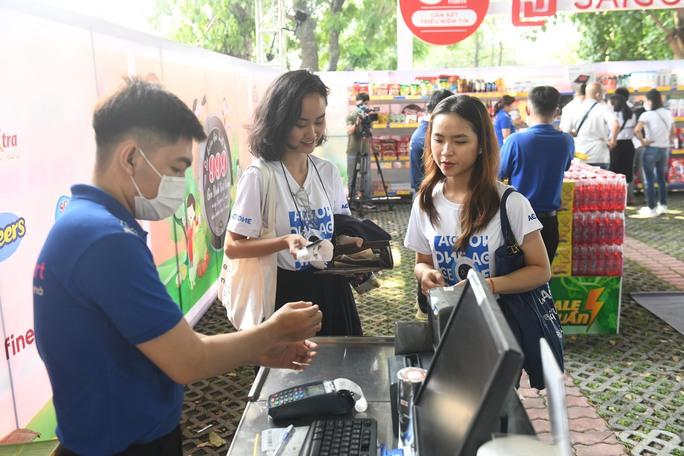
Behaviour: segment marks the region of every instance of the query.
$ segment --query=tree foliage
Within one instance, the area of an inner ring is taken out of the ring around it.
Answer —
[[[579,52],[583,59],[589,61],[649,60],[663,60],[672,59],[675,55],[667,37],[668,33],[676,35],[678,22],[677,10],[655,10],[650,12],[639,11],[605,12],[574,14],[572,18],[573,22],[578,25],[582,34],[582,39]]]
[[[313,69],[344,70],[384,70],[396,68],[396,0],[293,0],[292,5],[308,12],[310,17],[298,27],[296,35],[288,34],[286,43],[287,51],[298,50],[302,66]],[[241,0],[157,0],[156,10],[151,22],[159,30],[169,29],[168,38],[249,60],[255,60],[255,19],[254,3]],[[426,45],[418,44],[413,55],[423,56],[427,51]],[[310,40],[315,36],[315,44]]]
[[[254,55],[255,31],[254,8],[251,2],[239,0],[157,0],[155,7],[155,13],[151,20],[152,25],[158,30],[169,28],[169,38],[180,42],[203,47],[218,52],[249,60],[253,59]]]

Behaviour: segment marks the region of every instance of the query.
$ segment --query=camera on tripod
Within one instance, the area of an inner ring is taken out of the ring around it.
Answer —
[[[377,121],[379,117],[377,112],[381,109],[377,107],[373,108],[368,107],[365,103],[359,103],[357,106],[357,111],[359,116],[361,120],[361,135],[364,137],[368,137],[372,136],[372,122]]]

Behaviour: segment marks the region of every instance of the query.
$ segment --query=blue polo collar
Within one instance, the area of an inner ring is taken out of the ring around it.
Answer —
[[[128,228],[132,228],[142,239],[146,238],[147,233],[140,225],[130,212],[118,201],[110,194],[99,188],[94,186],[83,184],[76,184],[71,187],[72,199],[79,199],[88,200],[105,207],[111,214],[123,222]]]

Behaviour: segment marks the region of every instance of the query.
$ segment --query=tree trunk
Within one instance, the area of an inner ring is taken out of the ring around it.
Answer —
[[[684,9],[680,8],[674,11],[674,28],[669,28],[664,25],[662,21],[659,20],[658,16],[651,11],[647,11],[649,15],[656,24],[660,30],[664,33],[666,41],[670,47],[673,53],[674,59],[680,59],[684,58]]]
[[[310,15],[298,27],[295,34],[300,44],[302,62],[300,68],[312,71],[319,71],[319,63],[317,42],[315,35],[316,21],[311,17],[311,13],[307,6],[307,0],[295,0],[294,4],[294,8],[306,11]]]
[[[501,67],[502,65],[503,48],[503,44],[502,41],[499,41],[498,46],[498,66]]]
[[[339,44],[340,26],[336,25],[330,32],[328,41],[329,47],[329,58],[328,71],[336,71],[340,53]],[[345,0],[331,0],[330,7],[330,14],[333,16],[340,14]]]
[[[480,38],[480,32],[476,31],[474,36],[475,44],[474,42],[475,47],[474,52],[474,67],[479,67],[480,53],[480,45],[481,47]]]
[[[253,60],[253,48],[254,44],[251,35],[247,34],[243,39],[243,44],[241,52],[233,54],[234,56],[242,59],[249,60]],[[230,11],[240,23],[247,23],[250,19],[250,10],[243,6],[238,4],[231,5]],[[222,52],[228,54],[228,40],[226,36],[223,46],[225,50]]]
[[[666,39],[672,50],[675,59],[684,59],[684,9],[679,8],[675,12],[674,29],[667,35]]]

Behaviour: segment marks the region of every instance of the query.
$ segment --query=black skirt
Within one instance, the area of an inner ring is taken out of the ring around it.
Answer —
[[[315,274],[311,271],[291,271],[278,268],[275,310],[279,309],[287,302],[308,301],[318,305],[323,314],[322,327],[317,336],[363,336],[361,324],[352,290],[347,278],[341,276],[329,274]]]
[[[633,167],[635,149],[632,140],[618,140],[616,147],[610,150],[610,171],[616,173],[625,175],[627,184],[631,182],[634,174]]]

